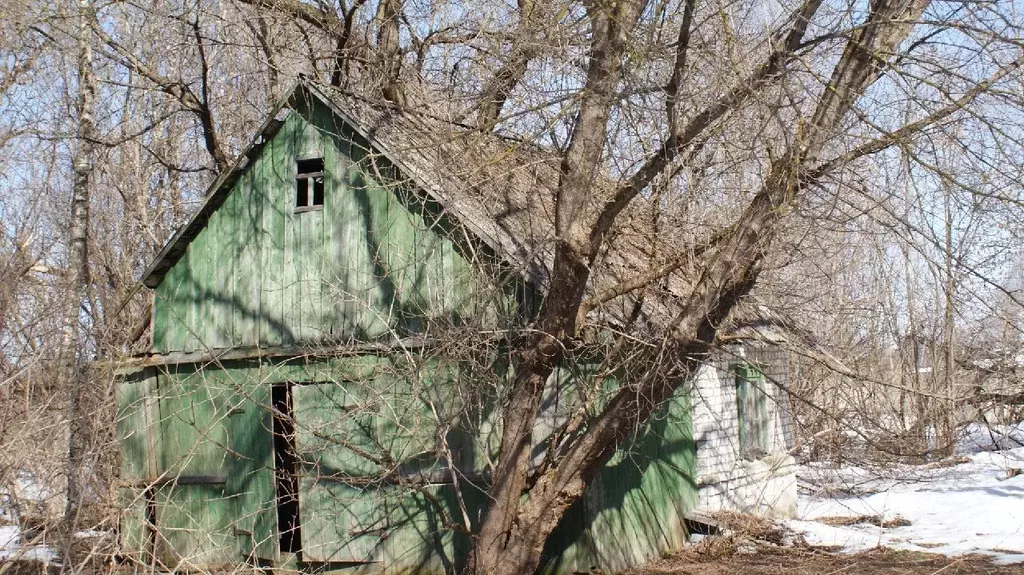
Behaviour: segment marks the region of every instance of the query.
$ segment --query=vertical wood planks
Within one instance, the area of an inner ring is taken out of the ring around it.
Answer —
[[[298,117],[292,113],[286,120],[279,132],[266,148],[259,160],[259,173],[261,184],[261,201],[264,205],[263,231],[265,235],[261,256],[262,300],[261,314],[272,321],[264,322],[261,333],[260,343],[270,345],[294,343],[293,332],[287,328],[292,322],[291,314],[295,312],[297,302],[291,299],[291,286],[294,282],[294,262],[289,248],[294,204],[294,142]]]
[[[157,419],[156,407],[154,403],[158,388],[155,370],[145,369],[126,376],[118,383],[116,393],[117,412],[115,417],[118,440],[121,447],[121,477],[131,482],[149,479],[156,477],[157,470],[149,458],[155,444]]]
[[[159,390],[156,400],[160,416],[156,428],[160,434],[155,446],[148,449],[156,452],[157,476],[150,490],[157,528],[156,551],[158,558],[170,568],[187,568],[191,565],[222,565],[237,562],[239,557],[236,539],[231,526],[237,510],[233,499],[226,489],[226,480],[231,471],[227,421],[232,391],[224,382],[221,371],[184,368],[163,373],[158,376]]]
[[[161,472],[173,477],[181,476],[226,477],[230,470],[227,457],[228,439],[226,425],[230,403],[233,395],[231,389],[224,384],[222,371],[215,369],[193,371],[190,367],[161,375],[162,384],[159,401],[160,417],[159,430],[161,441],[160,458]]]
[[[237,254],[238,271],[236,288],[237,324],[236,341],[244,347],[259,344],[259,324],[256,316],[261,312],[260,301],[261,278],[260,269],[260,240],[263,202],[258,187],[259,160],[255,165],[245,172],[231,195],[239,194],[236,230],[239,247]]]
[[[277,516],[275,500],[272,428],[269,391],[269,386],[263,382],[265,372],[258,363],[225,366],[225,376],[233,392],[227,418],[230,470],[226,489],[236,500],[236,514],[233,518],[234,530],[239,539],[238,544],[241,556],[273,560],[277,553]]]
[[[494,312],[514,296],[493,282],[479,279],[485,271],[467,260],[455,243],[465,241],[437,205],[415,189],[381,156],[372,157],[364,141],[323,106],[316,105],[288,116],[283,126],[233,185],[231,192],[156,289],[153,335],[154,351],[162,352],[320,341],[325,338],[366,340],[378,338],[395,328],[414,333],[422,332],[429,321],[457,321],[471,314],[488,323],[499,321]],[[326,192],[324,209],[295,212],[295,163],[298,156],[325,157]]]
[[[239,228],[241,216],[240,204],[244,196],[245,176],[236,183],[236,190],[228,196],[219,210],[223,216],[221,220],[223,232],[217,272],[225,277],[227,306],[221,319],[224,323],[224,329],[231,346],[241,345],[241,336],[242,330],[240,308],[240,291],[239,282],[242,271],[239,261],[243,243],[243,238]]]
[[[118,387],[119,433],[125,453],[125,475],[150,474],[149,454],[156,449],[138,428],[159,427],[159,464],[152,473],[181,479],[224,476],[224,482],[167,484],[156,489],[155,506],[159,531],[157,552],[170,568],[190,569],[235,564],[249,557],[278,560],[269,390],[272,383],[298,381],[293,398],[302,466],[300,499],[305,558],[312,561],[374,561],[388,569],[446,570],[466,549],[443,523],[457,512],[450,485],[431,485],[418,492],[376,481],[381,466],[358,452],[387,452],[407,475],[439,469],[434,448],[434,420],[422,398],[435,398],[447,405],[455,400],[445,396],[460,375],[452,365],[428,362],[414,377],[403,371],[404,358],[364,357],[268,364],[254,361],[172,370],[155,378],[142,373]],[[581,503],[568,514],[546,549],[548,572],[588,571],[595,566],[611,572],[680,549],[686,538],[682,514],[696,503],[693,442],[689,400],[684,391],[672,401],[605,466]],[[122,523],[127,543],[140,550],[148,543],[144,507],[138,493],[121,492],[129,512]],[[473,515],[487,500],[473,486],[463,484]],[[582,369],[573,377],[596,378],[594,370]]]
[[[209,295],[202,301],[205,309],[203,316],[207,318],[204,342],[205,347],[216,349],[231,347],[231,338],[232,324],[231,315],[233,311],[231,281],[232,277],[230,271],[221,268],[230,266],[230,253],[227,249],[230,245],[230,236],[228,228],[227,210],[219,210],[212,214],[208,224],[211,233],[208,274],[203,278]]]
[[[692,437],[689,400],[684,389],[671,399],[649,423],[623,444],[589,487],[585,496],[567,514],[547,543],[542,571],[546,573],[586,572],[593,568],[616,572],[681,549],[687,537],[682,513],[696,505],[695,464],[696,449]]]
[[[156,553],[166,567],[175,570],[195,570],[217,566],[228,566],[237,564],[240,559],[237,549],[237,541],[232,529],[232,521],[235,514],[235,508],[223,485],[167,485],[156,489],[156,522],[159,528],[156,544]]]
[[[293,397],[296,426],[296,448],[301,463],[299,500],[304,555],[309,561],[376,561],[376,549],[386,523],[377,495],[378,487],[368,484],[358,484],[359,480],[375,476],[380,470],[375,462],[360,453],[374,453],[378,437],[375,418],[367,401],[338,381],[294,386]]]
[[[154,348],[163,351],[180,351],[184,349],[184,334],[188,319],[189,303],[187,296],[188,285],[186,279],[189,264],[180,262],[167,272],[163,281],[157,289],[155,298],[156,317],[160,324],[154,333]]]

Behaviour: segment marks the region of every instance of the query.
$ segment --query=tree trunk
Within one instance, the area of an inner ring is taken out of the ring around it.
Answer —
[[[643,6],[639,3],[587,4],[592,32],[587,77],[569,146],[563,156],[555,209],[556,251],[548,294],[541,311],[539,335],[532,338],[521,354],[510,402],[502,411],[503,437],[490,494],[491,501],[468,565],[477,574],[497,575],[531,573],[539,566],[544,544],[567,510],[576,501],[621,443],[686,381],[709,352],[719,328],[740,299],[754,287],[778,221],[801,189],[814,179],[804,171],[816,157],[863,91],[878,78],[880,71],[875,53],[889,54],[902,42],[927,4],[927,0],[896,0],[874,4],[864,27],[852,35],[806,128],[798,126],[795,145],[772,166],[767,178],[738,221],[709,254],[702,273],[675,323],[671,353],[676,359],[675,370],[644,382],[640,388],[622,387],[580,436],[530,478],[530,439],[545,381],[561,358],[562,350],[571,344],[593,262],[615,217],[593,210],[595,184],[603,170],[602,159],[609,115],[615,100],[617,84],[630,33]]]
[[[68,304],[66,312],[64,344],[61,357],[69,394],[67,409],[68,435],[66,503],[64,516],[65,532],[63,571],[69,572],[77,571],[77,559],[74,554],[73,543],[83,496],[83,464],[86,451],[87,420],[81,409],[81,400],[85,385],[83,327],[79,324],[82,305],[86,301],[89,282],[89,259],[88,255],[90,188],[92,169],[94,130],[94,109],[96,93],[96,79],[93,71],[90,26],[92,8],[88,0],[80,0],[77,73],[78,83],[77,105],[78,125],[75,150],[72,162],[73,180],[70,227],[68,233]]]
[[[402,9],[402,0],[381,0],[375,17],[377,28],[377,52],[378,70],[381,75],[379,81],[382,95],[387,101],[400,105],[404,104],[404,96],[401,81],[402,54],[399,43],[399,26]]]
[[[508,98],[511,93],[521,81],[527,71],[530,61],[541,53],[536,47],[538,31],[544,24],[542,16],[546,16],[546,11],[533,0],[518,0],[519,20],[513,44],[502,66],[497,69],[484,84],[478,101],[476,122],[478,129],[487,132],[492,131],[497,123]]]
[[[509,403],[502,411],[503,431],[497,466],[489,493],[491,503],[484,518],[471,558],[471,569],[489,575],[531,573],[538,567],[544,542],[564,512],[541,514],[537,510],[544,497],[530,487],[530,498],[524,498],[530,471],[530,445],[533,427],[546,381],[575,337],[577,315],[590,275],[590,266],[601,245],[589,241],[593,224],[587,221],[586,204],[591,200],[594,178],[600,170],[609,113],[613,104],[627,38],[639,15],[641,2],[588,5],[587,10],[594,24],[586,86],[570,144],[563,158],[556,200],[555,226],[558,237],[550,287],[540,313],[537,335],[531,337],[521,354]]]
[[[955,295],[956,291],[955,264],[953,253],[953,212],[951,204],[952,190],[947,188],[952,184],[943,185],[945,219],[944,256],[945,277],[944,294],[944,370],[943,391],[944,399],[941,406],[941,431],[939,444],[943,455],[951,455],[955,439],[954,419],[955,399],[955,347]]]

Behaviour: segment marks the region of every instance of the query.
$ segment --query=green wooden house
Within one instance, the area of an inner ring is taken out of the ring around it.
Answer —
[[[427,113],[398,112],[304,80],[279,104],[237,164],[213,183],[197,213],[173,236],[142,278],[153,293],[152,350],[125,362],[118,388],[118,426],[122,454],[120,547],[125,566],[184,571],[249,565],[338,572],[438,573],[456,571],[468,552],[467,535],[485,509],[487,472],[499,423],[492,410],[504,374],[503,335],[531,321],[550,257],[552,183],[557,181],[557,163],[529,145],[469,130]],[[548,542],[544,570],[556,573],[618,570],[680,549],[687,541],[686,516],[699,507],[700,448],[694,435],[692,393],[682,393],[617,455]],[[607,385],[630,375],[594,359],[561,369],[552,377],[548,404],[566,403],[565,382]],[[620,254],[643,253],[644,239],[622,233],[601,282],[610,283],[644,265]],[[592,312],[595,320],[613,324],[630,313],[636,303],[624,298]],[[537,449],[545,449],[545,428],[536,431]],[[657,309],[645,313],[646,321],[656,322]],[[747,412],[764,404],[746,399]],[[560,408],[549,408],[553,428]]]

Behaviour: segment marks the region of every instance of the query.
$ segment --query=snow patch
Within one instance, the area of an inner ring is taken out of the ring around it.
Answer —
[[[18,526],[6,525],[0,525],[0,561],[15,560],[37,561],[47,565],[59,565],[57,551],[49,546],[39,545],[25,546],[21,540],[21,531]]]
[[[1024,563],[1024,476],[1017,470],[1024,469],[1024,447],[992,452],[1004,444],[997,440],[984,441],[978,429],[968,428],[965,432],[964,452],[971,454],[953,460],[948,466],[922,466],[898,465],[876,470],[854,467],[832,468],[817,464],[802,465],[799,474],[802,486],[799,514],[800,519],[786,522],[791,528],[804,534],[805,539],[812,544],[841,547],[845,550],[857,551],[881,546],[954,555],[981,553],[992,555],[997,563]],[[829,525],[819,520],[828,518],[876,516],[886,520],[900,517],[909,521],[910,525],[886,528],[871,524]],[[1024,425],[1006,429],[1001,437],[1012,439],[1017,432],[1024,440]]]
[[[19,545],[20,541],[20,529],[16,526],[3,525],[5,526],[0,526],[0,551],[13,548]]]
[[[977,453],[983,451],[1009,450],[1024,447],[1024,421],[1016,426],[1000,425],[986,425],[975,423],[967,425],[962,431],[956,442],[956,452],[962,454]]]

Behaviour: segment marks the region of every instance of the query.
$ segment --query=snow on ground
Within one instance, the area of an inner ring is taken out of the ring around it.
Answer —
[[[34,510],[43,509],[44,503],[51,495],[30,472],[23,471],[16,474],[12,493],[0,492],[0,561],[13,560],[37,561],[47,565],[59,565],[58,559],[59,555],[55,549],[49,546],[27,541],[18,525],[12,524],[18,522],[19,509],[29,508]]]
[[[820,464],[804,465],[800,471],[801,489],[799,519],[787,523],[811,544],[843,547],[852,552],[881,546],[955,555],[981,553],[993,555],[996,563],[1024,563],[1024,473],[1024,423],[992,435],[985,427],[967,427],[957,451],[962,454],[946,463],[940,462],[922,466],[898,465],[877,469],[854,467],[833,468]],[[899,518],[909,521],[909,525],[885,527],[864,523],[843,526],[836,518],[875,516],[884,522]]]
[[[53,548],[42,545],[27,546],[22,544],[20,528],[16,526],[4,525],[0,527],[0,562],[11,559],[17,559],[37,561],[47,564],[57,564],[58,553]]]
[[[1016,426],[998,425],[983,425],[975,423],[968,425],[961,431],[956,448],[958,453],[976,453],[984,451],[1006,450],[1024,447],[1024,421]]]

